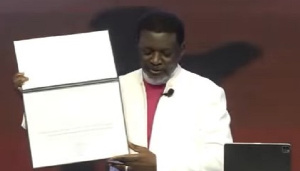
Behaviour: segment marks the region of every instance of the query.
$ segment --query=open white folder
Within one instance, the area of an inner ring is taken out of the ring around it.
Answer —
[[[24,73],[30,79],[23,87],[23,96],[25,109],[25,113],[33,165],[34,169],[35,168],[102,159],[124,154],[128,154],[128,148],[120,88],[111,47],[108,31],[94,32],[23,40],[14,42],[19,71]]]

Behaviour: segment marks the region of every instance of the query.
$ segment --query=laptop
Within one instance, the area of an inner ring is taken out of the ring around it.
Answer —
[[[291,171],[291,145],[287,143],[229,143],[224,145],[224,171]]]

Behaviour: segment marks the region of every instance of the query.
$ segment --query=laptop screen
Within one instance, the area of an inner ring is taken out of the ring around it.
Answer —
[[[286,143],[229,143],[224,145],[224,171],[291,171],[291,145]]]

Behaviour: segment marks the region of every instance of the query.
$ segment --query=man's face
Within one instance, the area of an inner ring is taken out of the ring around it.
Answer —
[[[169,33],[163,32],[159,33],[145,30],[146,31],[141,31],[140,36],[139,43],[138,43],[141,60],[141,65],[143,70],[149,78],[156,80],[162,79],[170,76],[176,67],[178,63],[181,58],[183,50],[183,46],[178,44],[176,37],[176,33]]]

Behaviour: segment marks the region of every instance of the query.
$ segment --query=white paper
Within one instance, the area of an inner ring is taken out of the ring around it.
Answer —
[[[69,35],[58,36],[17,41],[14,42],[16,55],[20,72],[24,72],[27,77],[31,80],[23,86],[24,90],[32,88],[63,84],[86,81],[100,79],[117,77],[112,50],[109,37],[108,31],[98,31],[96,32],[84,33]]]
[[[33,39],[14,42],[18,65],[20,72],[24,72],[29,79],[23,87],[23,90],[42,87],[46,88],[50,86],[114,78],[115,81],[75,87],[68,87],[27,93],[23,93],[25,110],[33,167],[35,168],[86,161],[109,158],[117,155],[128,154],[128,147],[120,91],[108,31],[95,32]]]
[[[24,93],[24,100],[28,132],[30,141],[30,145],[34,168],[48,166],[107,158],[118,155],[124,154],[128,154],[128,148],[121,100],[119,92],[119,82],[113,82],[111,83],[104,83],[93,85],[55,90],[30,93]]]

